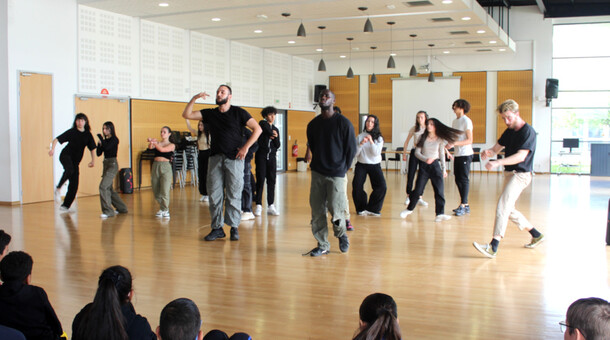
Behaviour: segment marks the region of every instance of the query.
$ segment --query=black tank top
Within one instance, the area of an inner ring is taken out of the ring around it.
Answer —
[[[173,155],[173,151],[167,152],[162,152],[156,149],[154,149],[154,156],[157,157],[161,157],[165,158],[169,160],[171,160],[171,159]]]

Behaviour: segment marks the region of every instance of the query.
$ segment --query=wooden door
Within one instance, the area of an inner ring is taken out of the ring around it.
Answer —
[[[119,168],[131,167],[130,156],[130,128],[129,103],[127,99],[96,98],[86,97],[75,97],[75,113],[81,112],[87,115],[91,128],[91,132],[97,144],[99,140],[96,134],[102,134],[102,125],[107,121],[113,122],[119,143],[119,147],[117,157]],[[86,148],[80,166],[80,171],[78,195],[82,197],[99,194],[99,184],[101,179],[103,168],[103,155],[95,158],[95,164],[94,168],[89,168],[88,165],[91,159],[89,150]],[[115,186],[118,182],[115,179]]]
[[[49,146],[52,139],[52,117],[53,113],[52,96],[52,75],[38,74],[22,72],[19,79],[20,85],[20,133],[21,179],[21,203],[29,203],[53,200],[53,158],[48,156]]]

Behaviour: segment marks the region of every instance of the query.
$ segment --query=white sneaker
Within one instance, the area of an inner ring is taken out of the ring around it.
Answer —
[[[443,214],[439,214],[441,215],[437,215],[435,219],[435,222],[440,222],[445,221],[451,219],[451,216]]]
[[[410,199],[411,198],[407,197],[404,204],[407,205],[409,205],[410,201]]]
[[[279,210],[278,212],[276,208],[272,203],[267,209],[267,213],[268,215],[272,215],[276,216],[280,215]]]
[[[209,200],[209,196],[207,195],[202,195],[200,198],[200,202],[208,202]]]
[[[253,213],[251,212],[242,212],[241,218],[241,222],[242,221],[252,220],[256,218],[255,217]]]
[[[382,215],[379,213],[372,212],[370,211],[366,211],[368,216],[379,217]]]
[[[405,218],[412,213],[413,213],[413,210],[406,209],[404,210],[400,213],[400,217],[403,218]]]
[[[107,219],[109,216],[106,214],[102,213],[100,216],[101,219]]]
[[[159,210],[155,215],[157,217],[162,217],[164,212],[163,210]]]
[[[62,212],[65,213],[65,212],[69,212],[69,208],[64,207],[66,206],[61,205],[59,209],[61,213]]]
[[[57,203],[61,203],[61,190],[58,188],[57,187],[54,191],[54,199]]]
[[[254,211],[254,215],[256,216],[260,216],[262,212],[262,205],[257,204]]]
[[[169,210],[164,211],[162,213],[162,217],[166,218],[170,218],[170,215]]]
[[[427,207],[428,205],[428,203],[426,202],[421,198],[420,197],[417,204],[422,205],[420,206]]]

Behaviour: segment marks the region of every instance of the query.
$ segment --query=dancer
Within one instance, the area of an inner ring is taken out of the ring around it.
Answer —
[[[259,122],[262,132],[258,140],[259,150],[255,153],[256,176],[256,207],[254,213],[256,216],[260,216],[262,212],[262,199],[265,180],[267,181],[267,214],[279,216],[279,212],[274,204],[276,177],[276,168],[277,166],[276,153],[280,146],[280,142],[279,129],[273,125],[277,112],[276,107],[270,106],[264,108],[261,112],[263,119]]]
[[[532,237],[530,243],[524,244],[525,248],[535,248],[544,240],[544,236],[515,208],[515,204],[521,193],[532,181],[533,162],[536,146],[536,131],[521,118],[519,111],[519,104],[510,98],[498,106],[498,111],[507,127],[503,134],[493,147],[482,152],[480,157],[485,160],[494,156],[504,149],[505,158],[488,161],[485,166],[488,171],[502,165],[504,166],[504,188],[497,204],[493,236],[490,244],[480,244],[473,241],[473,246],[484,255],[490,258],[495,258],[500,241],[504,236],[509,219],[517,225],[519,229],[528,231]]]
[[[160,206],[160,210],[156,213],[156,217],[170,218],[169,208],[170,190],[172,184],[173,176],[172,166],[170,162],[174,154],[175,146],[170,140],[172,131],[169,127],[165,126],[160,130],[161,142],[154,138],[147,138],[149,144],[148,149],[154,149],[155,155],[151,173],[151,179],[152,189],[156,200]]]
[[[414,191],[411,192],[409,205],[400,213],[400,217],[404,218],[412,213],[417,203],[417,198],[421,195],[428,180],[430,179],[433,187],[435,200],[435,211],[436,215],[435,222],[439,222],[447,220],[452,217],[444,214],[444,207],[445,203],[444,194],[444,184],[443,180],[447,175],[445,161],[445,144],[455,142],[462,132],[448,127],[434,118],[429,118],[426,123],[426,130],[421,137],[416,146],[415,155],[420,161],[418,174]]]
[[[83,113],[78,113],[75,117],[72,128],[68,130],[53,140],[49,155],[53,156],[57,142],[62,143],[69,142],[60,154],[59,160],[64,168],[64,172],[54,192],[56,201],[61,202],[61,187],[69,180],[69,185],[63,203],[60,207],[60,211],[67,212],[75,199],[78,188],[79,180],[79,165],[86,147],[91,151],[91,162],[87,165],[94,168],[95,154],[94,150],[96,146],[94,139],[90,131],[90,127],[87,116]]]
[[[347,209],[346,174],[351,165],[357,149],[356,140],[353,127],[350,121],[343,116],[334,112],[335,94],[327,89],[320,93],[320,102],[321,114],[312,119],[307,126],[308,145],[312,154],[311,165],[312,172],[311,177],[310,204],[312,212],[312,232],[317,242],[317,247],[304,255],[318,256],[328,254],[330,247],[328,240],[327,217],[327,209],[331,215],[334,236],[338,238],[340,251],[344,253],[349,250],[349,241],[346,234],[345,213]]]
[[[216,92],[216,108],[197,111],[192,110],[196,100],[200,98],[204,99],[209,96],[206,92],[202,92],[192,97],[181,115],[186,119],[199,119],[210,125],[211,141],[211,153],[208,172],[207,185],[210,196],[209,207],[212,220],[211,226],[212,230],[204,239],[209,242],[226,236],[222,228],[225,222],[231,227],[231,240],[235,241],[239,240],[238,226],[241,220],[241,195],[243,187],[244,170],[244,159],[250,147],[258,138],[261,132],[261,128],[247,111],[239,107],[231,105],[232,91],[228,85],[220,85]],[[245,125],[253,131],[252,135],[244,144],[242,140],[242,129]],[[224,204],[224,219],[223,216],[223,200]]]
[[[136,313],[131,301],[134,295],[131,274],[127,268],[117,265],[105,269],[101,274],[98,280],[98,287],[93,302],[86,305],[75,317],[72,324],[72,340],[89,339],[123,339],[136,340],[157,339],[146,318]]]
[[[244,181],[241,199],[241,221],[253,220],[255,216],[252,212],[253,190],[256,187],[252,185],[252,179],[251,162],[254,157],[254,153],[258,150],[258,142],[255,142],[248,150],[244,159],[244,166],[243,181]],[[243,126],[243,131],[242,140],[244,144],[251,136],[253,132],[249,129]]]
[[[209,126],[200,120],[198,123],[198,129],[196,130],[191,127],[190,121],[186,118],[186,123],[189,130],[192,134],[197,134],[198,156],[198,168],[199,190],[201,196],[199,200],[202,202],[209,202],[209,197],[207,191],[207,174],[210,151],[210,135]]]
[[[113,188],[113,182],[118,170],[117,155],[119,140],[116,136],[114,125],[112,122],[108,121],[103,124],[103,136],[98,134],[99,141],[97,147],[97,156],[104,154],[103,169],[102,179],[99,186],[100,198],[102,213],[100,216],[103,219],[110,217],[115,216],[115,209],[120,213],[128,213],[127,207],[118,194]]]
[[[358,215],[381,216],[381,211],[386,193],[387,189],[386,183],[381,166],[381,152],[383,147],[384,141],[380,131],[378,117],[374,115],[368,115],[363,132],[357,137],[358,147],[356,154],[357,160],[352,185],[352,196]],[[367,203],[367,194],[364,190],[364,183],[368,174],[371,183],[372,191]]]
[[[401,333],[397,313],[397,307],[396,303],[392,297],[386,294],[380,293],[375,293],[366,297],[363,301],[359,309],[360,325],[353,340],[377,339],[392,340],[401,340]]]
[[[406,159],[409,142],[413,137],[413,146],[409,154],[406,189],[407,197],[404,205],[409,205],[410,200],[409,197],[413,189],[414,180],[419,165],[419,161],[415,155],[415,148],[426,128],[426,122],[429,117],[426,111],[419,110],[416,115],[415,125],[410,130],[406,140],[405,141],[403,149],[403,158]],[[423,200],[421,196],[418,199],[418,204],[425,207],[429,204]]]
[[[461,201],[460,205],[453,211],[456,216],[461,216],[470,213],[470,207],[468,201],[470,168],[474,153],[472,148],[473,138],[473,124],[470,118],[466,116],[470,109],[470,103],[463,99],[458,99],[453,104],[452,108],[457,118],[452,123],[453,128],[464,132],[454,144],[447,145],[447,150],[455,145],[454,158],[454,167],[455,181],[460,195]]]

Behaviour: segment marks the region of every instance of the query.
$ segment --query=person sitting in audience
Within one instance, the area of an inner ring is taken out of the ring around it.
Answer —
[[[571,304],[567,310],[565,322],[560,322],[565,340],[573,339],[578,340],[595,340],[610,339],[610,303],[603,299],[591,297],[577,300]]]
[[[397,314],[397,305],[391,296],[381,293],[375,293],[366,297],[363,301],[359,309],[360,325],[353,340],[373,339],[394,340],[401,340],[401,331],[399,325]]]
[[[146,318],[136,313],[131,301],[134,294],[132,287],[132,277],[127,268],[120,266],[113,266],[104,270],[98,279],[98,288],[93,302],[88,304],[75,316],[72,326],[72,340],[119,339],[128,340],[145,339],[156,339],[156,335],[152,330]]]
[[[243,340],[251,340],[250,336],[244,333],[235,333],[230,339],[225,332],[217,330],[211,331],[204,336],[201,330],[202,322],[199,310],[195,302],[187,298],[179,298],[172,301],[165,306],[161,312],[160,319],[160,325],[155,329],[159,340],[214,340],[218,339]]]
[[[0,325],[0,339],[5,340],[26,340],[26,339],[22,332],[12,328]]]
[[[0,229],[0,261],[8,252],[8,246],[11,240],[11,236],[4,231],[5,230]]]
[[[42,340],[46,339],[53,340],[60,338],[63,334],[62,326],[43,288],[31,285],[31,276],[33,261],[30,255],[21,251],[12,251],[0,261],[0,276],[4,284],[0,286],[0,324],[17,330],[23,333],[28,340]]]

